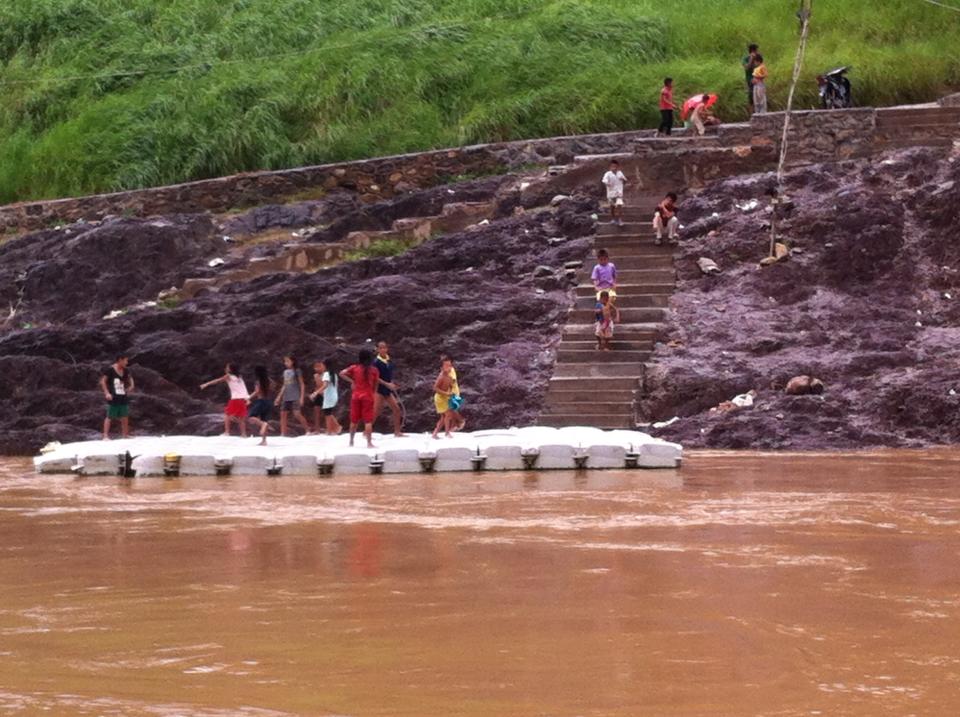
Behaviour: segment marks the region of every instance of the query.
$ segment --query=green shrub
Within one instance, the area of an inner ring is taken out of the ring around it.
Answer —
[[[356,249],[346,253],[344,256],[344,261],[354,261],[362,259],[375,258],[384,258],[398,255],[404,253],[418,243],[411,240],[395,239],[382,239],[380,240],[374,240],[369,247]]]

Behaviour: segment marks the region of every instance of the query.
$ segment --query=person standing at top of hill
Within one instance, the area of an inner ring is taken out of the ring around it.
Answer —
[[[121,423],[121,430],[123,439],[129,437],[129,395],[135,388],[134,380],[128,369],[129,359],[125,354],[120,354],[112,365],[103,370],[99,384],[107,403],[106,417],[103,424],[103,440],[109,440],[110,429],[112,420],[119,419]]]
[[[591,273],[591,277],[598,302],[601,293],[605,292],[609,294],[611,301],[616,301],[616,292],[617,272],[615,264],[610,261],[609,254],[606,249],[600,249],[597,253],[597,263]]]
[[[620,169],[619,161],[615,160],[611,160],[608,171],[602,177],[602,182],[605,186],[611,213],[613,220],[618,226],[622,226],[622,217],[624,202],[624,187],[627,182],[627,178]]]
[[[374,366],[378,370],[382,383],[377,386],[377,392],[374,399],[374,420],[378,419],[385,403],[390,408],[393,420],[394,433],[396,437],[403,437],[402,427],[403,423],[403,412],[396,393],[396,385],[393,381],[393,377],[396,367],[394,362],[389,355],[389,346],[384,340],[377,343],[377,353],[374,360]],[[385,384],[392,384],[392,388]]]
[[[240,369],[236,363],[230,362],[225,365],[223,376],[201,384],[199,389],[203,390],[212,385],[226,383],[229,389],[230,397],[224,412],[224,435],[229,437],[231,422],[239,422],[241,437],[247,437],[247,417],[249,394],[246,384],[240,375]]]
[[[767,94],[765,82],[768,74],[762,55],[757,54],[755,59],[756,61],[756,66],[753,72],[753,104],[754,114],[762,114],[767,112]]]
[[[673,79],[669,77],[665,78],[663,87],[660,94],[659,108],[661,117],[660,125],[657,132],[658,136],[671,136],[674,120],[674,113],[676,106],[673,101]]]
[[[756,67],[756,57],[758,53],[758,46],[755,44],[750,44],[748,48],[747,53],[742,59],[741,63],[744,70],[747,89],[748,104],[751,114],[754,112],[754,91],[753,74]]]

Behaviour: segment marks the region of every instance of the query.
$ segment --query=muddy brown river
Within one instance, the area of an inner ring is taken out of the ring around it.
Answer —
[[[203,717],[530,715],[572,716],[701,715],[960,715],[960,451],[845,455],[693,453],[681,471],[455,475],[318,479],[266,478],[116,480],[34,476],[27,461],[0,463],[0,715],[198,716]]]

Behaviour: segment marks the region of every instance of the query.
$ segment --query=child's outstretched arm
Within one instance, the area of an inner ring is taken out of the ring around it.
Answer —
[[[201,383],[200,389],[202,390],[210,386],[225,382],[228,380],[228,376],[226,373],[225,375],[202,384]]]

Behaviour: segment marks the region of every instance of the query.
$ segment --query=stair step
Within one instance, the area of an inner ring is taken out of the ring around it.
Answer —
[[[905,128],[955,128],[960,127],[960,123],[956,117],[947,119],[927,118],[918,118],[890,119],[877,122],[877,131],[887,131]]]
[[[664,308],[644,307],[646,308],[625,307],[620,309],[621,322],[626,324],[631,323],[662,323],[666,321],[668,311]],[[595,322],[595,312],[593,308],[586,309],[576,308],[568,312],[567,321],[575,323],[587,324]]]
[[[625,390],[591,390],[585,389],[555,390],[551,384],[545,399],[545,405],[591,404],[592,402],[603,403],[623,403],[632,404],[636,393],[636,388]]]
[[[615,349],[642,350],[652,350],[658,337],[658,333],[654,331],[646,332],[623,330],[618,326],[615,330],[615,335],[612,345]],[[564,332],[560,343],[557,348],[587,348],[596,346],[596,338],[594,332],[595,326],[591,325],[588,331],[581,333],[572,333]]]
[[[636,254],[655,255],[671,255],[676,251],[676,247],[672,245],[665,239],[659,245],[655,243],[655,238],[645,239],[627,236],[621,237],[605,237],[597,236],[594,241],[593,252],[594,257],[599,250],[605,249],[611,254],[611,258],[616,262],[617,256]]]
[[[604,363],[600,362],[590,363],[559,363],[555,365],[554,376],[565,378],[589,378],[618,377],[638,380],[643,377],[645,363],[634,361],[625,363]],[[618,352],[606,352],[614,356],[623,355]]]
[[[664,149],[683,145],[715,146],[721,144],[720,139],[715,133],[711,134],[709,131],[705,136],[699,136],[691,134],[690,136],[682,136],[672,135],[669,137],[663,137],[641,138],[634,140],[634,146],[638,149],[646,150],[655,149]]]
[[[618,280],[624,285],[669,285],[675,288],[676,284],[676,273],[674,269],[665,267],[648,269],[622,270],[617,261]],[[589,285],[592,266],[586,266],[580,271],[581,283]]]
[[[608,250],[611,260],[619,271],[624,262],[660,259],[673,261],[674,255],[671,248],[663,248],[651,246],[647,248],[636,247],[632,248],[625,248],[621,251],[614,251]],[[591,263],[586,265],[582,268],[587,271],[592,271],[594,264]],[[662,269],[666,267],[659,266],[651,268],[658,268]]]
[[[635,236],[650,235],[655,235],[650,221],[629,221],[629,220],[620,225],[609,223],[602,223],[597,226],[597,236],[608,236],[631,235]]]
[[[643,341],[625,340],[619,340],[615,338],[611,343],[612,352],[637,351],[652,353],[655,343],[652,339]],[[583,340],[564,340],[558,345],[557,350],[560,351],[576,350],[583,351],[592,351],[596,350],[597,342],[595,337],[591,339],[584,337]]]
[[[549,382],[548,395],[553,392],[619,392],[632,392],[639,389],[639,381],[637,377],[599,376],[553,376]]]
[[[947,107],[924,107],[919,108],[884,108],[878,109],[877,114],[878,121],[882,120],[885,121],[896,118],[897,119],[909,117],[943,117],[956,119],[955,108]]]
[[[638,325],[642,327],[650,326],[652,328],[635,328],[627,324],[618,324],[615,329],[615,340],[622,341],[648,341],[656,339],[662,327],[658,324]],[[562,341],[579,341],[594,340],[595,323],[585,324],[567,324],[562,335]]]
[[[621,310],[629,308],[652,308],[656,307],[663,308],[667,308],[671,294],[619,294],[616,301],[616,306]],[[592,296],[580,296],[577,300],[575,306],[582,309],[594,309],[596,304],[596,299]]]
[[[616,289],[618,296],[638,295],[643,294],[671,294],[675,289],[675,283],[671,282],[657,283],[649,282],[651,283],[619,283]],[[595,297],[597,292],[594,286],[589,283],[584,283],[576,286],[576,292],[578,296],[587,297]]]
[[[574,414],[570,415],[542,415],[538,420],[539,425],[556,427],[577,426],[585,425],[605,429],[634,429],[635,425],[632,418],[621,418],[598,415],[589,415]]]
[[[632,397],[628,397],[625,401],[600,402],[591,400],[570,402],[569,404],[548,404],[545,409],[545,415],[572,415],[588,411],[592,414],[628,419],[633,416],[633,406]]]
[[[673,269],[674,263],[674,256],[670,253],[658,254],[640,254],[625,256],[613,256],[613,260],[618,270],[618,277],[624,271],[659,269],[662,270]]]
[[[948,138],[933,138],[929,137],[923,138],[912,138],[903,137],[899,138],[888,138],[883,141],[883,147],[886,149],[907,149],[917,147],[940,147],[945,148],[953,146],[955,140]]]
[[[622,161],[632,159],[634,156],[632,152],[621,152],[619,153],[596,154],[578,155],[574,156],[574,163],[578,164],[594,162],[600,160],[604,160],[608,161],[615,160]]]
[[[599,232],[595,235],[594,244],[595,249],[604,248],[630,246],[659,246],[655,243],[656,237],[654,230],[636,232],[635,230],[627,231],[626,228],[621,232]]]
[[[628,222],[637,222],[646,223],[651,227],[653,216],[659,202],[660,201],[647,205],[639,205],[633,204],[623,208],[622,219]],[[612,224],[613,217],[607,208],[602,215],[600,221],[604,224]]]
[[[667,246],[666,242],[660,245],[656,244],[656,238],[652,233],[647,236],[603,236],[597,235],[594,241],[594,250],[605,249],[612,254],[622,249],[640,248],[644,249],[662,246]]]
[[[649,359],[652,354],[652,350],[618,350],[602,351],[595,348],[582,349],[574,348],[566,348],[561,345],[557,351],[557,364],[579,364],[583,363],[594,364],[629,363],[641,364]]]

